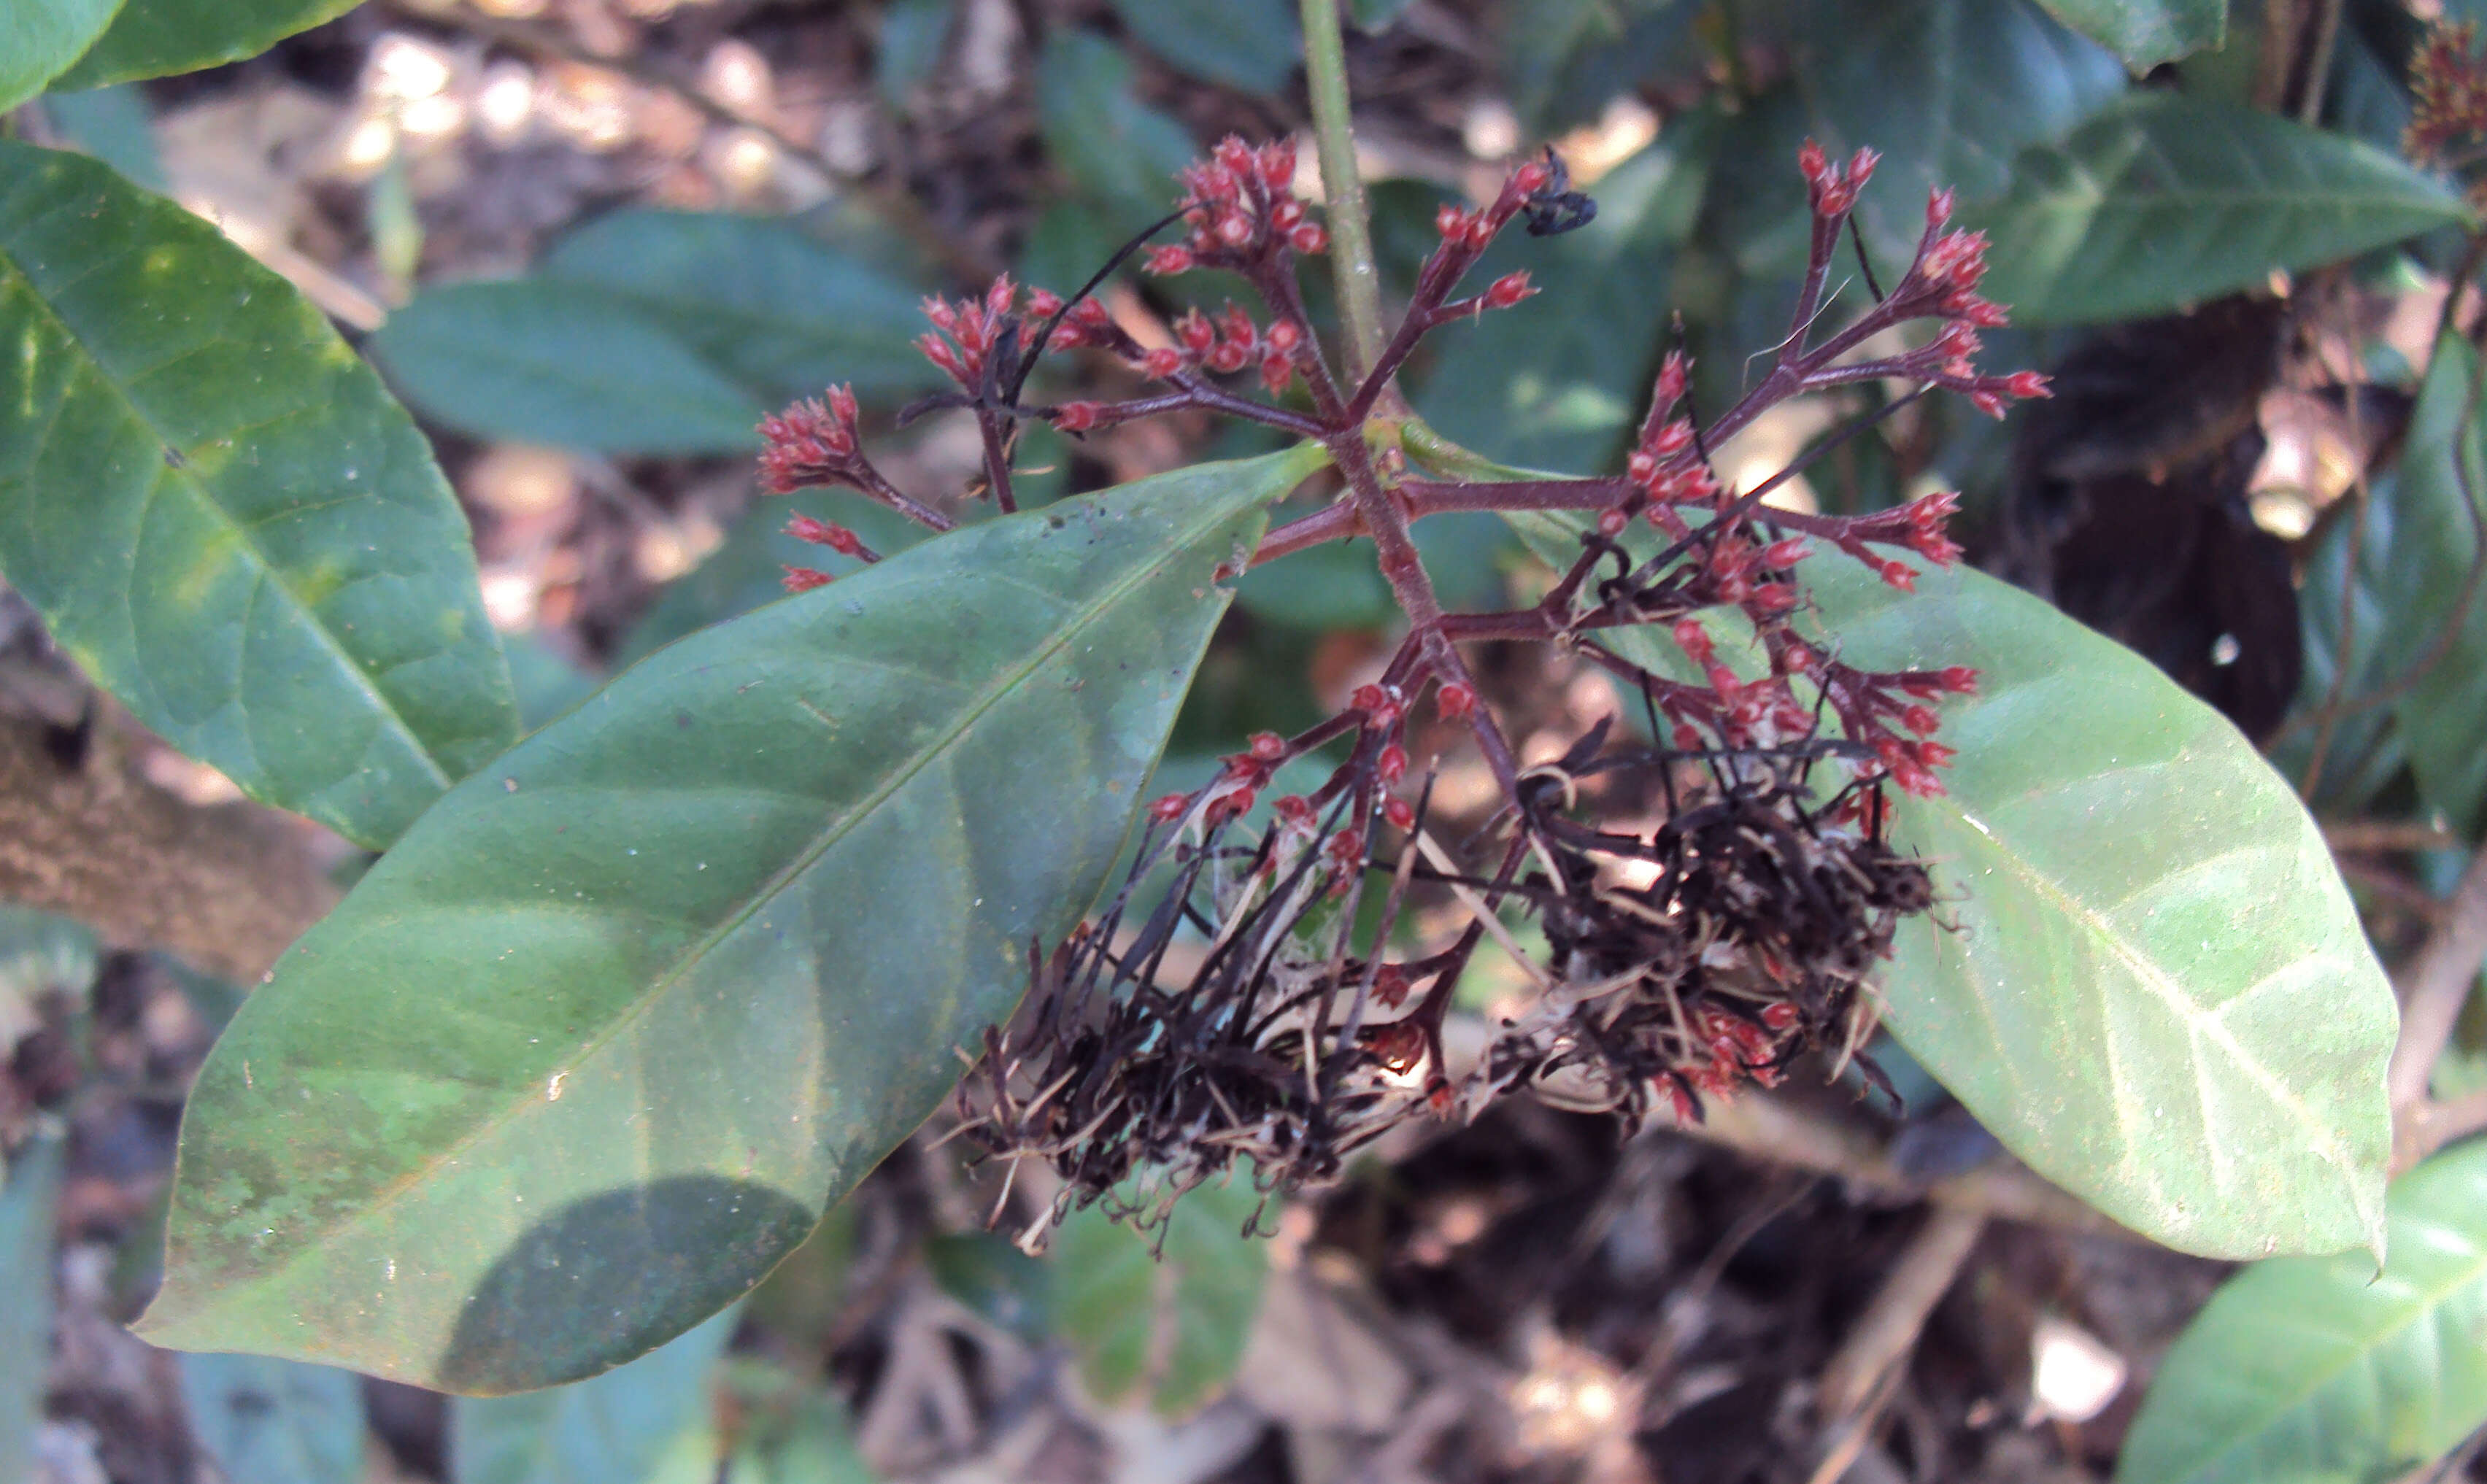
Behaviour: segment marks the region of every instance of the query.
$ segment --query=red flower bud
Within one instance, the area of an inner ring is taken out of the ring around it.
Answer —
[[[1408,764],[1408,754],[1400,744],[1394,742],[1385,745],[1377,757],[1376,768],[1377,774],[1384,784],[1397,784],[1405,774]]]
[[[1252,735],[1248,743],[1251,757],[1263,762],[1275,762],[1285,757],[1287,750],[1285,739],[1273,732],[1264,731]]]
[[[1145,270],[1153,274],[1163,275],[1179,274],[1190,270],[1195,265],[1194,256],[1188,248],[1180,244],[1150,247],[1144,262]]]
[[[1439,715],[1445,719],[1457,719],[1467,716],[1474,711],[1477,701],[1476,692],[1468,686],[1459,683],[1451,683],[1440,686],[1436,694],[1436,709]]]
[[[1386,800],[1383,807],[1384,816],[1391,825],[1403,830],[1413,829],[1415,818],[1413,809],[1406,799],[1394,797]]]
[[[1302,222],[1288,232],[1288,243],[1298,254],[1316,255],[1325,252],[1328,241],[1326,228],[1318,222]]]
[[[1350,708],[1369,714],[1377,712],[1389,703],[1384,690],[1378,685],[1366,684],[1357,686],[1350,696]]]
[[[1189,810],[1190,800],[1188,796],[1178,793],[1172,793],[1161,797],[1152,802],[1149,811],[1153,819],[1161,823],[1168,823],[1179,819]]]
[[[785,565],[782,582],[784,590],[791,594],[806,592],[825,585],[833,580],[832,574],[819,570],[790,565]]]
[[[1495,280],[1482,296],[1485,308],[1499,309],[1512,307],[1538,292],[1530,286],[1525,270],[1507,274]]]
[[[1599,513],[1596,523],[1601,534],[1610,539],[1621,536],[1629,521],[1629,517],[1623,507],[1610,507]]]
[[[1141,363],[1141,371],[1150,378],[1161,379],[1173,377],[1183,368],[1182,353],[1173,348],[1160,348],[1146,352]]]

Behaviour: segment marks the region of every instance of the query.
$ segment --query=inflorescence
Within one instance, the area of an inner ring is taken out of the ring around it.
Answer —
[[[962,1134],[992,1157],[1046,1163],[1060,1182],[1030,1240],[1065,1209],[1099,1201],[1147,1222],[1188,1188],[1248,1162],[1271,1190],[1330,1180],[1351,1153],[1410,1118],[1474,1113],[1515,1088],[1638,1124],[1655,1111],[1685,1121],[1747,1081],[1771,1085],[1808,1051],[1859,1067],[1878,1005],[1871,981],[1901,919],[1934,906],[1933,878],[1886,839],[1886,789],[1942,794],[1941,703],[1977,687],[1970,669],[1872,671],[1842,661],[1835,635],[1816,635],[1800,568],[1825,546],[1908,590],[1923,563],[1953,564],[1950,492],[1856,518],[1800,513],[1762,502],[1795,468],[1741,490],[1719,478],[1709,450],[1789,398],[1876,381],[1913,387],[1874,416],[1939,390],[1998,417],[2012,401],[2048,394],[2042,376],[1979,372],[1979,333],[2006,317],[1980,294],[1985,238],[1950,227],[1951,193],[1932,192],[1914,255],[1886,292],[1827,334],[1830,274],[1877,156],[1833,162],[1809,142],[1799,156],[1811,206],[1810,254],[1789,332],[1766,376],[1715,420],[1693,415],[1687,358],[1666,354],[1619,474],[1588,479],[1479,477],[1409,420],[1390,383],[1424,336],[1444,324],[1519,305],[1537,291],[1521,271],[1459,297],[1461,282],[1514,221],[1537,236],[1571,230],[1595,212],[1551,153],[1519,166],[1489,204],[1445,208],[1403,318],[1370,367],[1343,376],[1310,329],[1295,260],[1327,249],[1327,229],[1293,192],[1295,147],[1227,141],[1182,174],[1181,241],[1131,247],[1069,297],[997,280],[980,299],[928,301],[923,351],[956,388],[907,409],[969,408],[983,434],[983,494],[1008,512],[1018,428],[1038,420],[1075,437],[1179,408],[1217,412],[1322,443],[1346,486],[1336,502],[1266,536],[1255,564],[1331,539],[1370,539],[1410,628],[1383,671],[1337,714],[1297,736],[1257,735],[1204,787],[1155,801],[1132,874],[1105,912],[1055,946],[1030,945],[1031,996],[1013,1025],[990,1029],[958,1096]],[[1459,648],[1482,640],[1549,643],[1609,672],[1640,699],[1647,742],[1622,744],[1602,722],[1557,762],[1523,769]],[[1476,510],[1574,515],[1579,549],[1538,602],[1506,612],[1445,613],[1408,530],[1414,519]],[[893,488],[862,451],[852,392],[838,387],[763,423],[765,488],[849,487],[939,532],[954,522]],[[1483,941],[1514,911],[1533,919],[1550,951],[1516,957],[1536,982],[1531,1003],[1501,1021],[1473,1069],[1455,1078],[1441,1037],[1453,992]],[[1093,294],[1108,270],[1141,250],[1146,272],[1240,275],[1260,306],[1188,312],[1146,346]],[[1472,738],[1500,789],[1499,811],[1453,841],[1428,821],[1432,775],[1411,767],[1409,720],[1427,703],[1437,722]],[[1121,401],[1022,402],[1041,356],[1080,347],[1104,353],[1158,388]],[[1466,924],[1431,949],[1392,956],[1393,931],[1416,895],[1456,904]],[[1597,800],[1628,779],[1664,805],[1645,827],[1594,819]],[[797,516],[789,532],[858,562],[880,560],[847,527]],[[1315,758],[1330,767],[1311,789],[1273,794],[1280,770]],[[827,573],[795,567],[789,588],[820,586]],[[1250,375],[1263,396],[1221,383]]]

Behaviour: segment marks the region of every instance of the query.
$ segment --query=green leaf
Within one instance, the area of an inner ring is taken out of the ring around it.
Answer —
[[[1968,894],[1946,911],[1958,934],[1917,918],[1902,935],[1888,991],[1890,1028],[1916,1057],[2031,1167],[2135,1229],[2179,1249],[2227,1258],[2379,1244],[2389,1134],[2382,1076],[2397,1029],[2394,1003],[2318,829],[2290,788],[2227,722],[2141,658],[2019,590],[1970,571],[1924,573],[1914,597],[1888,587],[1851,562],[1806,573],[1846,661],[1879,670],[1964,663],[1981,671],[1980,695],[1944,707],[1943,740],[1960,749],[1942,798],[1902,802],[1898,833]]]
[[[1810,133],[1837,157],[1869,146],[1884,157],[1855,214],[1886,280],[1902,270],[1922,235],[1927,195],[1937,187],[1952,187],[1964,205],[2000,198],[2013,183],[2013,156],[2024,147],[2060,137],[2125,90],[2127,78],[2115,56],[2057,25],[2026,0],[1829,0],[1814,7],[1808,43],[1799,47],[1797,82],[1805,99]],[[1773,182],[1791,237],[1791,268],[1801,267],[1808,220],[1792,152],[1774,159]]]
[[[2040,0],[2061,22],[2117,53],[2137,73],[2203,48],[2221,46],[2225,39],[2226,0]]]
[[[654,454],[739,453],[756,449],[764,399],[735,381],[629,299],[604,288],[538,277],[450,285],[427,290],[390,319],[371,339],[371,351],[407,400],[433,418],[470,435],[554,444],[597,452]]]
[[[450,1411],[451,1478],[458,1484],[641,1484],[685,1433],[706,1431],[713,1425],[711,1388],[717,1362],[741,1315],[738,1304],[638,1358],[585,1381],[515,1396],[454,1399]]]
[[[0,333],[13,349],[0,361],[0,573],[42,612],[54,637],[155,732],[264,800],[312,816],[360,844],[382,848],[447,786],[509,744],[517,720],[504,658],[483,608],[467,525],[421,434],[313,306],[206,223],[78,156],[0,142]]]
[[[1441,356],[1413,397],[1426,417],[1466,445],[1514,462],[1562,464],[1597,461],[1614,446],[1645,399],[1662,347],[1674,251],[1690,234],[1709,175],[1717,120],[1704,112],[1680,119],[1661,140],[1610,172],[1598,185],[1599,215],[1587,226],[1548,241],[1512,235],[1496,244],[1469,276],[1475,286],[1512,268],[1526,267],[1543,294],[1517,308],[1439,331],[1434,339]]]
[[[64,92],[196,70],[255,56],[285,38],[330,20],[353,7],[360,0],[127,0],[101,38],[68,71],[53,81],[54,89]]]
[[[1942,739],[1960,749],[1942,798],[1898,798],[1894,838],[1930,858],[1962,898],[1903,926],[1886,992],[1890,1028],[1914,1056],[2031,1167],[2135,1230],[2181,1250],[2228,1258],[2379,1244],[2389,1128],[2383,1077],[2397,1026],[2395,1004],[2319,832],[2290,788],[2225,720],[2143,659],[2017,589],[1970,570],[1923,572],[1914,596],[1886,585],[1858,565],[1826,553],[1803,568],[1822,628],[1848,663],[1878,671],[1966,664],[1980,671],[1980,694],[1945,704]],[[1579,524],[1535,516],[1513,521],[1543,558],[1569,563]],[[1683,663],[1669,639],[1645,627],[1616,633],[1615,647],[1653,668]]]
[[[63,916],[0,903],[0,1056],[5,1056],[24,1031],[32,1028],[31,1001],[49,992],[60,991],[83,999],[99,969],[99,946],[93,931]]]
[[[1274,96],[1286,86],[1301,58],[1302,44],[1297,7],[1291,0],[1115,0],[1115,11],[1131,34],[1144,46],[1182,71],[1247,93]]]
[[[1348,0],[1348,20],[1355,29],[1377,36],[1386,30],[1408,7],[1411,0]]]
[[[360,1484],[364,1476],[365,1420],[360,1380],[349,1372],[291,1361],[234,1355],[193,1355],[181,1358],[181,1389],[195,1438],[225,1479],[262,1484]]]
[[[2166,1355],[2127,1438],[2114,1475],[2117,1484],[2327,1484],[2397,1479],[2451,1449],[2487,1418],[2487,1143],[2473,1141],[2436,1157],[2395,1182],[2389,1200],[2389,1260],[2380,1274],[2362,1253],[2274,1260],[2249,1267],[2219,1290]]]
[[[662,326],[726,376],[770,403],[816,392],[831,382],[850,382],[864,397],[908,395],[937,383],[939,375],[913,346],[924,327],[919,286],[813,237],[788,220],[729,214],[633,210],[608,214],[562,239],[542,265],[545,277],[600,288],[627,302],[638,315]]]
[[[927,80],[938,63],[957,10],[955,0],[896,0],[882,13],[875,79],[885,104],[895,110],[905,108],[915,88]]]
[[[38,94],[80,57],[108,27],[121,0],[18,0],[0,13],[0,111],[8,110]]]
[[[67,144],[108,164],[133,183],[161,194],[169,189],[152,130],[152,114],[143,91],[135,86],[115,86],[86,92],[47,95],[41,102],[46,116]]]
[[[818,1383],[772,1366],[745,1362],[728,1364],[727,1388],[743,1420],[734,1450],[721,1476],[714,1471],[684,1478],[680,1484],[874,1484],[876,1477],[857,1450],[843,1406]]]
[[[2462,835],[2475,840],[2487,823],[2487,588],[2462,600],[2487,535],[2487,448],[2478,416],[2480,364],[2463,338],[2449,334],[2437,349],[2389,489],[2374,490],[2373,505],[2390,500],[2390,512],[2376,511],[2367,535],[2380,570],[2390,574],[2378,637],[2395,676],[2416,675],[2416,682],[2391,706],[2424,804],[2443,813]]]
[[[648,1351],[748,1290],[938,1102],[958,1075],[953,1050],[1009,1013],[1023,990],[1030,941],[1059,939],[1089,907],[1132,827],[1146,778],[1226,596],[1213,573],[1258,538],[1267,506],[1320,463],[1310,450],[1186,470],[968,528],[660,650],[448,795],[248,998],[202,1069],[185,1113],[163,1290],[143,1324],[156,1343],[318,1359],[449,1390],[487,1394],[574,1380]]]
[[[1525,132],[1535,139],[1594,120],[1608,102],[1657,71],[1688,70],[1699,61],[1692,44],[1694,6],[1664,0],[1515,0],[1503,10],[1500,42],[1505,86]]]
[[[0,1479],[35,1478],[35,1441],[47,1381],[52,1311],[52,1246],[56,1195],[62,1166],[62,1140],[57,1134],[38,1134],[9,1162],[0,1190]]]
[[[2008,198],[1964,216],[1992,237],[1991,270],[1980,292],[2012,308],[2019,322],[2070,322],[2151,316],[2265,282],[2272,273],[2333,263],[2469,217],[2460,198],[2445,184],[2363,143],[2240,106],[2153,91],[2134,93],[2073,133],[2063,144],[2026,150],[2014,165],[2018,182]]]
[[[1048,1297],[1053,1330],[1071,1345],[1090,1392],[1108,1404],[1140,1395],[1160,1415],[1179,1416],[1194,1412],[1223,1390],[1238,1366],[1260,1304],[1268,1253],[1260,1240],[1243,1235],[1265,1199],[1240,1172],[1228,1185],[1199,1187],[1176,1202],[1161,1230],[1144,1232],[1110,1218],[1096,1205],[1068,1217],[1052,1241]]]
[[[1189,131],[1178,121],[1142,103],[1132,91],[1132,63],[1117,47],[1097,34],[1058,27],[1045,44],[1037,69],[1036,89],[1040,126],[1051,163],[1066,173],[1083,196],[1109,212],[1116,238],[1135,231],[1168,213],[1182,193],[1174,176],[1199,153]]]

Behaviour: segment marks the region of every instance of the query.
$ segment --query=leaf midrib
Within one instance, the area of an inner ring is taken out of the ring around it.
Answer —
[[[686,973],[786,889],[836,843],[958,741],[970,726],[1125,597],[1188,553],[1207,529],[1248,512],[1248,506],[1222,511],[1193,526],[1151,561],[1094,597],[1076,622],[1069,623],[959,711],[956,722],[921,746],[911,759],[890,770],[889,781],[824,828],[813,844],[757,887],[742,906],[721,919],[718,926],[685,949],[672,966],[612,1019],[606,1031],[583,1044],[577,1055],[568,1059],[573,1071],[591,1062],[665,996]],[[523,1094],[426,1162],[382,1189],[351,1218],[279,1263],[266,1275],[270,1280],[323,1253],[342,1235],[370,1223],[421,1185],[426,1178],[543,1105],[533,1096]]]
[[[2102,945],[2110,956],[2195,1033],[2216,1043],[2272,1101],[2310,1134],[2319,1159],[2347,1175],[2354,1175],[2354,1161],[2340,1144],[2337,1131],[2327,1128],[2305,1104],[2258,1060],[2249,1055],[2221,1019],[2185,995],[2167,973],[2140,953],[2108,918],[2060,885],[1969,809],[1946,795],[1920,806],[1954,819],[1976,834],[1983,854],[1991,854],[2007,873]],[[2044,798],[2056,790],[2025,792],[2023,798]],[[2205,1131],[2215,1125],[2211,1107],[2203,1106]],[[1999,700],[2009,687],[1999,687],[1991,694]],[[2357,1182],[2350,1180],[2354,1203]],[[2256,985],[2274,976],[2265,973]]]
[[[427,742],[349,654],[317,612],[288,581],[285,574],[261,546],[252,527],[238,519],[209,492],[205,479],[186,469],[150,470],[146,490],[141,493],[141,514],[154,500],[154,492],[170,484],[189,490],[195,503],[205,506],[261,570],[263,579],[284,593],[298,617],[314,633],[318,643],[383,719],[405,737],[429,774],[443,792],[454,782]],[[151,415],[111,378],[102,359],[59,312],[33,274],[27,271],[10,243],[10,236],[0,236],[0,265],[25,285],[39,315],[77,350],[83,361],[82,370],[161,447],[177,446]],[[39,461],[49,442],[49,431],[31,450]],[[34,219],[40,221],[71,209],[57,205]],[[60,174],[58,162],[47,162],[42,168],[46,174]],[[232,704],[247,710],[238,687]],[[63,389],[64,401],[77,394],[74,385]],[[130,596],[124,587],[123,602],[126,604]]]

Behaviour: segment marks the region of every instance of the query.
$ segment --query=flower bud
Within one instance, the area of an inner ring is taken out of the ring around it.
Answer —
[[[1475,710],[1477,699],[1476,692],[1468,686],[1456,682],[1440,686],[1436,694],[1436,711],[1444,719],[1457,719],[1467,716]]]

